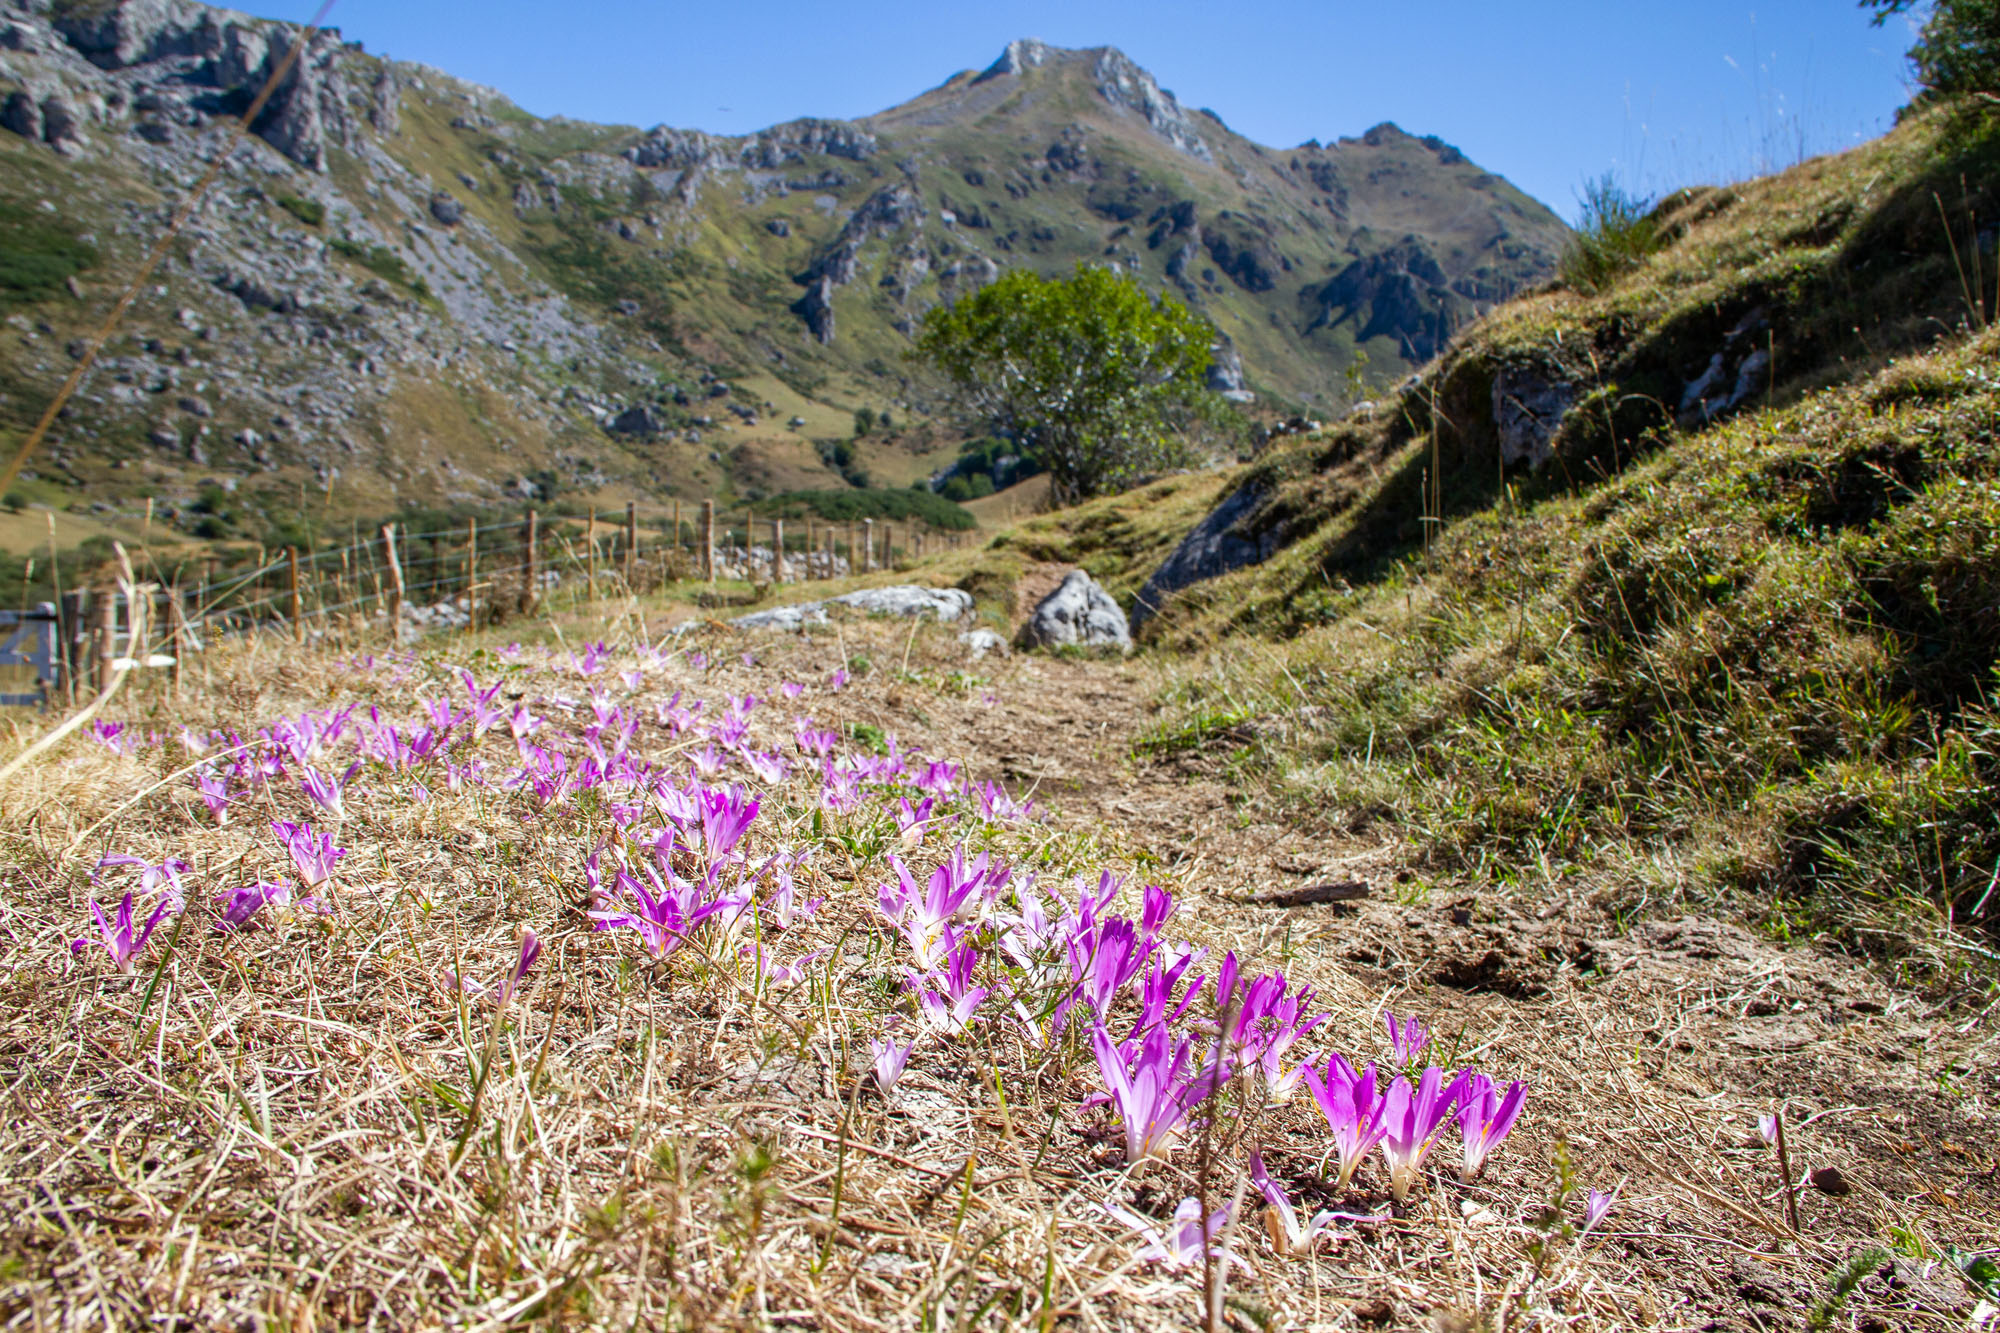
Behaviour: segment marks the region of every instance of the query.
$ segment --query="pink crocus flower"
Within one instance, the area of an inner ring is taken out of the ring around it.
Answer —
[[[1309,1090],[1333,1134],[1333,1148],[1341,1164],[1334,1188],[1345,1189],[1357,1168],[1381,1138],[1386,1129],[1382,1119],[1383,1103],[1376,1091],[1375,1069],[1372,1064],[1359,1075],[1341,1055],[1331,1054],[1324,1077],[1309,1065],[1303,1066],[1303,1076]]]
[[[849,682],[849,673],[843,668],[839,668],[830,674],[827,683],[829,688],[835,691],[843,690]]]
[[[311,890],[329,882],[335,863],[347,854],[346,849],[335,847],[332,835],[316,832],[309,824],[274,821],[269,826],[284,844],[304,885]]]
[[[1173,1041],[1164,1026],[1154,1026],[1139,1040],[1130,1060],[1101,1024],[1093,1030],[1092,1043],[1099,1070],[1125,1127],[1127,1163],[1167,1154],[1175,1144],[1190,1113],[1217,1090],[1228,1077],[1227,1065],[1218,1055],[1194,1069],[1194,1040]]]
[[[224,910],[215,924],[217,930],[232,931],[244,928],[260,910],[269,905],[283,906],[291,902],[294,887],[287,881],[255,883],[237,888],[217,897]]]
[[[1588,1191],[1585,1210],[1585,1220],[1581,1233],[1586,1235],[1596,1228],[1612,1210],[1622,1189],[1622,1184],[1609,1193],[1593,1188]]]
[[[1444,1087],[1442,1070],[1434,1066],[1425,1069],[1414,1089],[1406,1077],[1398,1077],[1384,1095],[1382,1114],[1384,1133],[1378,1142],[1389,1169],[1392,1194],[1399,1203],[1406,1201],[1426,1156],[1439,1138],[1439,1132],[1464,1087],[1466,1074]]]
[[[356,759],[337,780],[309,765],[302,765],[300,775],[302,789],[313,801],[338,819],[344,819],[344,791],[362,767],[362,761]]]
[[[1215,1210],[1204,1222],[1198,1198],[1188,1197],[1177,1208],[1173,1223],[1163,1231],[1149,1219],[1123,1206],[1107,1202],[1098,1203],[1102,1210],[1138,1235],[1146,1243],[1139,1253],[1139,1261],[1155,1263],[1168,1270],[1182,1270],[1199,1265],[1205,1256],[1246,1267],[1242,1260],[1220,1248],[1216,1243],[1228,1225],[1231,1209],[1228,1203]]]
[[[1396,1065],[1407,1068],[1415,1063],[1430,1040],[1429,1034],[1415,1016],[1400,1021],[1385,1010],[1382,1016],[1392,1043],[1392,1059]]]
[[[1324,1210],[1302,1223],[1283,1189],[1270,1177],[1260,1152],[1253,1151],[1249,1158],[1251,1181],[1269,1204],[1267,1219],[1275,1248],[1283,1258],[1308,1253],[1320,1235],[1327,1234],[1336,1221],[1382,1220],[1376,1216]]]
[[[870,1048],[873,1058],[873,1071],[879,1088],[885,1096],[892,1091],[903,1075],[909,1057],[916,1043],[914,1039],[899,1044],[892,1038],[870,1038]]]
[[[112,920],[108,922],[99,904],[93,898],[90,908],[103,945],[120,973],[129,974],[133,972],[135,959],[143,950],[155,928],[168,911],[169,903],[163,898],[141,928],[134,925],[134,893],[127,891]],[[71,943],[72,953],[80,956],[90,941],[78,938]]]
[[[1462,1078],[1458,1117],[1464,1144],[1462,1180],[1469,1183],[1483,1170],[1486,1158],[1511,1131],[1523,1107],[1526,1086],[1519,1080],[1512,1082],[1503,1098],[1492,1080],[1484,1074],[1473,1073]]]
[[[788,680],[781,682],[779,689],[787,700],[796,700],[805,692],[805,685]]]
[[[109,853],[101,858],[92,872],[92,880],[97,882],[106,868],[120,866],[136,867],[140,871],[138,888],[141,893],[160,893],[171,911],[178,913],[185,907],[185,892],[181,877],[191,871],[190,863],[178,858],[168,858],[159,863],[148,863],[141,858],[122,853]]]

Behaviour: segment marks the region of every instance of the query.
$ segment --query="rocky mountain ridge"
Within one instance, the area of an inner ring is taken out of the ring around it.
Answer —
[[[181,0],[8,0],[0,6],[0,244],[23,258],[0,295],[0,431],[16,439],[215,152],[230,159],[26,481],[28,499],[113,505],[146,495],[196,529],[302,512],[309,491],[323,515],[381,511],[406,502],[486,504],[562,496],[749,494],[840,481],[828,454],[862,406],[920,420],[935,404],[902,353],[921,313],[1020,264],[1059,273],[1079,262],[1112,263],[1200,308],[1221,330],[1213,381],[1235,398],[1329,399],[1358,346],[1384,377],[1422,360],[1485,307],[1546,274],[1563,233],[1556,218],[1443,145],[1383,125],[1356,139],[1271,151],[1234,135],[1212,112],[1192,112],[1115,48],[1076,52],[1018,40],[989,66],[858,123],[806,118],[740,137],[658,126],[647,131],[528,116],[499,93],[317,33],[242,142],[229,130],[300,36],[295,27]],[[863,471],[898,485],[934,472],[949,431],[856,440]]]

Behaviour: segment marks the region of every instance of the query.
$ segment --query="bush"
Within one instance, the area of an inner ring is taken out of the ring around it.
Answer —
[[[318,228],[324,221],[326,214],[325,205],[319,201],[306,199],[298,196],[286,194],[278,197],[276,201],[280,207],[306,225]]]
[[[809,511],[816,517],[830,522],[852,522],[867,518],[921,521],[935,528],[960,531],[977,527],[976,517],[948,499],[923,489],[863,490],[795,490],[756,503],[754,508],[765,515],[788,518],[801,517]]]
[[[1634,267],[1660,248],[1664,240],[1652,211],[1652,202],[1629,195],[1610,174],[1586,183],[1581,193],[1582,212],[1579,224],[1561,260],[1559,270],[1562,282],[1573,290],[1586,293],[1601,292],[1620,275]]]

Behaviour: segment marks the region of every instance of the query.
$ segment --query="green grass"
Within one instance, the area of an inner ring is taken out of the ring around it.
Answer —
[[[429,288],[420,275],[412,274],[400,254],[385,245],[367,246],[346,237],[336,237],[327,244],[333,251],[360,264],[364,268],[385,280],[399,284],[421,297],[429,295]]]
[[[51,299],[62,292],[66,280],[91,269],[99,261],[96,248],[80,240],[58,222],[24,206],[0,203],[0,309],[10,310]]]

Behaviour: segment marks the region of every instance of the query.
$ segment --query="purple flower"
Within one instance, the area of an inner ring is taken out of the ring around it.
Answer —
[[[628,690],[636,692],[642,687],[644,679],[643,670],[636,667],[621,673],[621,679]]]
[[[1193,1069],[1194,1039],[1174,1042],[1163,1025],[1150,1028],[1138,1042],[1130,1060],[1101,1024],[1092,1033],[1093,1048],[1101,1075],[1121,1116],[1127,1139],[1126,1161],[1133,1163],[1152,1156],[1164,1157],[1174,1144],[1188,1115],[1219,1088],[1227,1077],[1227,1066],[1218,1055],[1198,1069]]]
[[[908,971],[908,985],[916,994],[919,1013],[930,1027],[942,1033],[955,1034],[965,1031],[978,1007],[993,989],[972,984],[979,956],[969,943],[956,943],[949,953],[944,970],[921,975],[913,971]],[[948,933],[947,940],[956,938]]]
[[[776,785],[785,781],[789,768],[789,761],[777,754],[745,749],[739,756],[755,777],[768,784]]]
[[[830,674],[827,682],[830,689],[837,691],[843,690],[850,680],[848,672],[842,667]]]
[[[879,1088],[885,1096],[892,1091],[903,1074],[910,1054],[916,1044],[914,1040],[899,1044],[891,1038],[871,1038],[870,1047],[873,1057],[873,1070]]]
[[[94,882],[101,879],[101,872],[108,867],[119,866],[137,867],[140,872],[138,890],[143,893],[160,893],[171,911],[178,913],[185,907],[185,890],[180,878],[191,870],[189,863],[178,858],[169,858],[155,864],[127,854],[111,853],[102,857],[93,870],[91,878]]]
[[[335,847],[331,835],[316,832],[309,825],[274,820],[269,826],[285,845],[303,883],[310,890],[329,883],[335,863],[347,854],[345,849]]]
[[[689,759],[695,776],[704,781],[712,780],[721,774],[728,762],[712,742],[700,750],[690,754]]]
[[[101,721],[92,723],[91,734],[113,753],[122,756],[132,754],[134,747],[134,737],[129,733],[126,724]]]
[[[913,807],[907,798],[899,798],[898,808],[892,813],[901,836],[901,842],[906,850],[913,850],[921,844],[926,827],[931,821],[931,812],[935,802],[933,797],[925,797],[919,806]]]
[[[1078,997],[1103,1023],[1118,992],[1139,977],[1151,951],[1134,924],[1126,918],[1108,917],[1098,924],[1082,918],[1067,945],[1068,962]]]
[[[1779,1138],[1779,1125],[1777,1116],[1773,1114],[1765,1114],[1758,1117],[1757,1126],[1758,1134],[1767,1145],[1775,1145]]]
[[[1201,1264],[1205,1253],[1212,1258],[1248,1267],[1240,1260],[1214,1244],[1227,1226],[1231,1209],[1227,1204],[1214,1211],[1204,1223],[1198,1199],[1189,1196],[1177,1208],[1173,1224],[1163,1233],[1148,1219],[1125,1207],[1106,1202],[1098,1204],[1106,1213],[1136,1233],[1146,1244],[1139,1254],[1140,1261],[1156,1263],[1170,1270],[1178,1270]]]
[[[1493,1081],[1482,1073],[1461,1076],[1458,1117],[1464,1144],[1462,1179],[1469,1184],[1483,1169],[1486,1158],[1510,1132],[1522,1109],[1525,1096],[1525,1085],[1517,1079],[1502,1098]]]
[[[163,898],[142,927],[134,928],[134,893],[128,891],[116,912],[115,923],[108,922],[100,906],[93,898],[90,902],[91,911],[103,944],[120,973],[132,973],[134,960],[143,949],[158,923],[168,912],[168,902]],[[80,955],[90,941],[78,939],[71,943],[72,953]]]
[[[738,949],[739,956],[750,959],[761,988],[767,990],[796,986],[806,978],[810,965],[831,951],[822,949],[803,955],[790,964],[777,963],[774,955],[766,952],[761,945],[751,944]]]
[[[1448,1087],[1442,1087],[1443,1071],[1434,1066],[1425,1069],[1414,1090],[1406,1077],[1398,1077],[1383,1096],[1381,1149],[1389,1169],[1392,1194],[1399,1203],[1406,1201],[1427,1154],[1436,1143],[1441,1128],[1463,1088],[1466,1076],[1462,1075]]]
[[[703,652],[691,649],[686,654],[686,660],[689,667],[698,671],[706,668],[708,660]]]
[[[1270,1177],[1260,1152],[1253,1151],[1249,1157],[1251,1180],[1268,1203],[1267,1220],[1275,1248],[1284,1257],[1309,1252],[1318,1236],[1328,1231],[1336,1220],[1379,1220],[1365,1215],[1324,1210],[1303,1224],[1283,1190]]]
[[[1413,1065],[1429,1041],[1429,1034],[1415,1016],[1399,1022],[1394,1016],[1385,1010],[1382,1016],[1392,1043],[1392,1059],[1397,1066],[1407,1067]]]
[[[262,882],[240,887],[218,896],[217,902],[223,904],[223,912],[216,924],[217,930],[232,931],[244,928],[264,906],[275,904],[281,906],[288,904],[292,899],[293,887],[288,881]]]
[[[1587,1234],[1597,1227],[1612,1210],[1622,1189],[1622,1185],[1608,1194],[1593,1187],[1587,1193],[1583,1234]]]
[[[890,858],[899,882],[878,888],[878,904],[885,919],[900,932],[911,947],[920,968],[933,968],[950,946],[945,934],[951,921],[971,914],[967,904],[992,880],[1004,881],[1007,871],[993,869],[986,853],[967,863],[962,845],[950,859],[935,868],[922,891],[899,856]]]
[[[638,931],[649,953],[661,959],[678,949],[689,934],[705,920],[728,905],[728,901],[702,902],[700,890],[668,872],[665,885],[648,869],[652,886],[624,871],[617,872],[616,883],[622,889],[630,891],[638,904],[635,912],[602,909],[589,911],[596,930],[628,928]]]
[[[759,809],[759,801],[749,798],[741,788],[733,786],[726,788],[707,788],[700,791],[698,798],[705,850],[711,870],[720,865],[736,848]]]
[[[1309,1091],[1326,1120],[1333,1135],[1333,1147],[1341,1162],[1335,1189],[1345,1189],[1360,1163],[1381,1139],[1386,1130],[1383,1120],[1384,1100],[1376,1094],[1376,1075],[1372,1064],[1360,1075],[1339,1053],[1331,1054],[1324,1077],[1308,1065],[1302,1071]]]
[[[362,768],[362,762],[356,759],[339,779],[333,779],[309,765],[302,766],[300,778],[303,789],[311,799],[338,819],[344,819],[344,790]]]
[[[779,689],[787,700],[796,700],[805,692],[805,686],[800,683],[789,681],[782,681]]]
[[[998,785],[987,780],[971,790],[979,805],[982,818],[991,823],[1005,823],[1024,818],[1032,811],[1033,802],[1017,803]]]
[[[790,870],[779,869],[774,876],[775,886],[764,907],[764,919],[776,930],[787,930],[811,917],[824,902],[824,898],[802,901],[796,890]]]
[[[795,741],[802,752],[822,758],[831,755],[838,742],[838,734],[830,729],[817,729],[803,724],[795,730]]]

